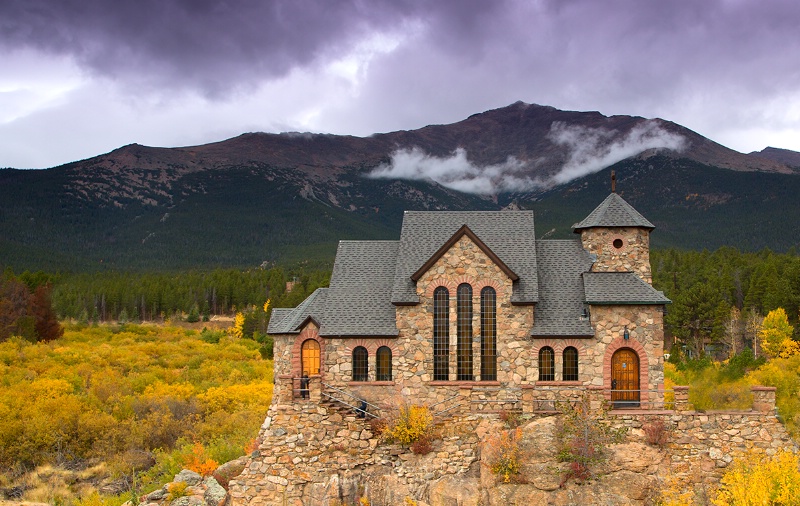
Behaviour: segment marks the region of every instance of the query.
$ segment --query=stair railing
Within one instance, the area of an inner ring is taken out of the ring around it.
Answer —
[[[358,415],[362,414],[366,417],[375,418],[379,418],[381,409],[379,406],[372,404],[357,396],[328,384],[322,382],[322,386],[326,389],[350,399],[347,401],[336,397],[323,390],[320,395],[329,400],[339,404],[352,410]]]

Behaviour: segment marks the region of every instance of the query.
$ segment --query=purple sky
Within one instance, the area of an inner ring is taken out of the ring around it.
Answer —
[[[738,151],[748,152],[770,146],[800,150],[800,4],[794,0],[702,0],[648,1],[548,0],[516,1],[482,0],[3,0],[0,4],[0,167],[44,168],[99,154],[130,143],[158,146],[194,145],[221,140],[249,131],[305,131],[360,135],[459,121],[474,113],[522,101],[572,110],[598,110],[604,114],[625,114],[670,119]]]

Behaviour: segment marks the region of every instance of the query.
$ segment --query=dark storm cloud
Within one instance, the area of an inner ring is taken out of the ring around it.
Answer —
[[[773,55],[797,44],[798,9],[793,1],[681,0],[667,2],[567,0],[488,2],[484,1],[364,0],[247,0],[231,1],[209,0],[6,0],[0,4],[0,44],[8,47],[30,47],[50,53],[70,55],[89,72],[142,85],[198,88],[213,96],[240,85],[282,76],[292,69],[339,56],[370,33],[400,30],[405,22],[419,22],[424,28],[416,49],[426,47],[466,67],[491,64],[525,74],[533,87],[563,80],[570,71],[580,80],[594,73],[598,87],[637,93],[663,80],[687,81],[691,86],[692,74],[719,70],[722,78],[738,76],[736,69],[727,69],[734,59],[766,74],[750,76],[747,84],[769,91],[791,76],[769,74],[761,63],[774,64]],[[786,61],[783,68],[796,68],[793,62]],[[426,54],[416,54],[424,65]]]
[[[33,166],[61,163],[130,142],[172,145],[208,143],[246,131],[296,130],[361,135],[460,121],[469,115],[521,101],[568,109],[665,118],[743,152],[771,145],[800,150],[800,5],[794,0],[234,0],[0,0],[0,163]],[[53,132],[47,144],[42,145],[40,131]],[[76,123],[95,129],[79,135]],[[84,121],[88,114],[97,114],[94,122]]]
[[[83,68],[103,76],[147,84],[198,88],[213,96],[241,84],[282,76],[293,68],[335,56],[369,33],[391,30],[407,20],[440,15],[438,6],[428,7],[421,1],[366,1],[251,0],[231,1],[207,0],[147,0],[125,1],[93,0],[11,0],[0,3],[0,44],[6,48],[23,47],[74,57]],[[447,16],[455,33],[469,30],[486,10],[501,5],[476,1],[460,3],[454,14]]]

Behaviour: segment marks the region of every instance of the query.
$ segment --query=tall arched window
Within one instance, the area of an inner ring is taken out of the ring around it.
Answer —
[[[376,381],[392,381],[392,353],[390,348],[386,346],[380,346],[376,353]]]
[[[368,353],[365,347],[359,346],[353,350],[352,359],[352,375],[353,381],[367,381],[368,377]]]
[[[457,379],[461,381],[471,381],[474,379],[472,366],[473,359],[472,348],[472,318],[473,314],[472,303],[472,289],[471,285],[465,283],[458,286],[457,295]]]
[[[434,380],[449,380],[449,291],[444,287],[439,287],[434,291],[433,328]]]
[[[301,361],[302,369],[301,374],[312,375],[320,374],[320,345],[315,339],[308,339],[302,343],[301,350]]]
[[[485,287],[481,291],[481,381],[497,381],[496,352],[496,293],[494,289],[490,287]]]
[[[539,381],[555,381],[554,368],[554,350],[550,347],[546,346],[539,349]]]
[[[562,379],[564,381],[578,381],[578,350],[574,347],[568,347],[563,350]]]

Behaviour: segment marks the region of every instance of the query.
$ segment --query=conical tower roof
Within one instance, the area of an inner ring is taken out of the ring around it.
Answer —
[[[612,193],[582,221],[573,225],[574,232],[578,233],[584,229],[598,227],[633,227],[646,228],[651,230],[656,227],[645,218],[621,197],[616,193]]]

